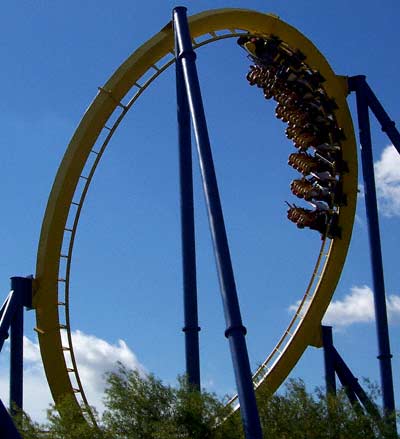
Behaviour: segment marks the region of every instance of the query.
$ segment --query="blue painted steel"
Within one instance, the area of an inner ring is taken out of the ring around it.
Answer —
[[[4,439],[22,439],[22,438],[15,426],[12,420],[12,419],[6,409],[1,400],[0,401],[0,426],[1,438]]]
[[[13,414],[14,407],[22,410],[23,406],[23,319],[24,305],[31,303],[30,298],[32,294],[32,279],[21,277],[11,277],[11,289],[14,293],[13,299],[15,303],[14,313],[11,321],[10,332],[10,409]]]
[[[379,410],[371,400],[358,382],[358,380],[353,374],[334,346],[332,332],[332,327],[328,326],[321,326],[324,352],[326,385],[328,394],[336,394],[335,372],[337,374],[340,381],[345,390],[350,401],[354,406],[358,405],[358,400],[362,403],[366,410],[375,418],[380,418]]]
[[[23,409],[23,306],[32,307],[32,278],[13,277],[11,280],[11,290],[0,310],[0,352],[6,338],[8,338],[8,331],[10,327],[10,409],[13,415],[15,412],[14,408]],[[16,429],[10,416],[0,399],[0,429],[2,436],[8,439],[20,439],[21,437]]]
[[[370,252],[373,279],[375,312],[379,354],[378,357],[380,364],[380,371],[384,411],[388,413],[394,412],[395,408],[392,371],[390,346],[386,306],[386,302],[380,236],[375,184],[369,114],[368,101],[368,90],[366,87],[365,76],[358,76],[351,78],[350,85],[351,89],[356,91],[356,96],[360,142],[361,146],[362,168],[363,172],[366,210],[369,234]]]
[[[357,378],[353,374],[336,349],[332,344],[332,357],[334,362],[334,366],[337,373],[339,379],[346,390],[346,392],[353,405],[357,402],[356,397],[358,397],[358,399],[363,405],[369,414],[376,419],[380,419],[380,414],[378,409],[372,400],[368,396],[363,389],[359,383]]]
[[[241,409],[241,413],[246,439],[261,439],[262,435],[256,402],[245,338],[246,330],[242,322],[226,232],[224,222],[209,138],[195,61],[196,55],[192,47],[189,28],[186,15],[186,7],[176,7],[173,13],[174,24],[179,52],[179,60],[182,64],[184,78],[196,139],[201,173],[214,249],[227,329],[225,334],[229,342]]]
[[[192,166],[191,131],[191,125],[189,107],[184,82],[181,62],[176,59],[176,82],[177,106],[180,183],[181,232],[183,277],[184,307],[184,323],[186,367],[186,372],[189,383],[197,389],[201,390],[200,371],[199,338],[200,328],[198,322],[196,264],[195,235]],[[178,58],[178,50],[176,46],[176,57]]]
[[[332,350],[333,346],[332,326],[321,326],[324,357],[325,374],[326,390],[327,394],[336,395],[336,387],[335,372],[333,354]]]
[[[400,134],[395,125],[395,122],[390,119],[390,118],[366,81],[365,76],[360,79],[366,98],[367,96],[368,105],[381,125],[382,129],[387,135],[390,140],[400,155]]]
[[[14,292],[10,291],[0,311],[0,352],[4,344],[4,341],[8,338],[9,334],[9,330],[12,318],[16,306],[16,302],[17,301],[13,300]]]

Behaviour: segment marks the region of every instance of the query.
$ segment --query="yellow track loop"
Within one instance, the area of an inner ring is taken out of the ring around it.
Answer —
[[[123,116],[143,90],[137,83],[150,70],[155,78],[160,73],[158,65],[169,54],[170,59],[161,70],[172,64],[173,42],[173,28],[169,23],[165,28],[135,51],[116,71],[101,89],[86,112],[70,142],[56,176],[49,198],[42,226],[37,258],[36,277],[38,287],[34,297],[37,320],[37,329],[42,357],[48,382],[55,402],[67,394],[79,394],[86,404],[86,400],[80,381],[73,353],[69,323],[68,301],[69,295],[69,275],[73,244],[80,212],[88,187],[87,183],[78,201],[73,198],[80,179],[90,181],[98,162],[92,168],[89,175],[82,174],[89,156],[93,154],[100,157],[102,152],[92,150],[99,136],[116,108],[122,108],[119,118],[111,129],[110,134],[100,149],[104,149]],[[357,186],[357,157],[352,123],[346,100],[347,87],[344,79],[335,75],[327,62],[314,45],[295,29],[274,16],[243,9],[222,9],[207,11],[188,18],[193,39],[205,35],[209,37],[208,42],[245,32],[267,36],[272,34],[277,36],[291,47],[300,49],[306,56],[307,65],[320,71],[326,79],[324,87],[328,96],[334,98],[339,108],[335,113],[339,125],[343,130],[347,140],[342,142],[344,160],[347,162],[350,172],[342,176],[343,190],[347,197],[347,206],[340,207],[339,224],[342,230],[342,238],[324,241],[309,287],[293,320],[275,349],[256,373],[255,386],[266,385],[271,392],[275,391],[287,376],[308,345],[320,346],[320,323],[333,294],[342,270],[350,240],[354,217]],[[136,97],[125,106],[120,105],[121,101],[133,87],[137,87]],[[72,208],[79,210],[71,226],[67,223]],[[67,254],[63,254],[67,235],[71,233]],[[66,261],[67,279],[59,279]],[[61,337],[61,331],[66,331],[66,337]],[[60,296],[63,285],[65,297]],[[75,376],[75,382],[71,382],[71,375]],[[224,31],[222,37],[218,31]],[[66,353],[70,355],[66,361]]]

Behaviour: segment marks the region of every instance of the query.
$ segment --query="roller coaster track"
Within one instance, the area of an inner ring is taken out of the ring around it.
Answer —
[[[115,72],[104,86],[100,87],[94,100],[85,113],[69,144],[56,176],[49,198],[43,222],[37,256],[36,276],[37,288],[34,298],[37,320],[36,330],[38,334],[41,353],[48,382],[55,402],[68,394],[74,395],[77,402],[86,406],[88,415],[93,419],[79,374],[72,341],[69,310],[70,294],[71,264],[80,215],[94,174],[106,148],[119,125],[129,110],[143,93],[174,61],[174,39],[172,26],[170,22],[161,31],[135,51]],[[307,65],[319,71],[326,80],[324,88],[328,96],[336,101],[338,108],[335,112],[336,119],[345,136],[342,145],[343,160],[347,163],[349,172],[341,176],[343,191],[347,197],[347,204],[338,209],[341,238],[324,238],[309,284],[289,325],[274,349],[254,374],[255,387],[267,386],[270,392],[274,392],[284,380],[309,345],[321,346],[320,323],[331,299],[340,276],[350,242],[355,210],[357,186],[357,156],[352,123],[346,100],[347,88],[346,79],[335,74],[325,59],[310,41],[294,28],[283,22],[276,16],[243,9],[222,9],[208,11],[192,16],[189,20],[194,49],[216,41],[249,34],[267,37],[271,35],[277,36],[291,47],[300,49],[307,59]],[[237,407],[236,397],[230,403]]]

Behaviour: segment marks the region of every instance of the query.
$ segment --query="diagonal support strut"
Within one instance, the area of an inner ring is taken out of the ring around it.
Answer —
[[[176,7],[173,12],[173,19],[178,51],[176,62],[181,64],[185,87],[194,129],[201,174],[206,201],[210,227],[214,249],[226,324],[225,336],[228,338],[241,408],[241,413],[246,439],[261,439],[262,435],[260,422],[257,408],[247,348],[245,340],[246,330],[242,322],[226,231],[212,155],[207,126],[201,95],[200,87],[195,63],[196,55],[193,50],[185,7]]]

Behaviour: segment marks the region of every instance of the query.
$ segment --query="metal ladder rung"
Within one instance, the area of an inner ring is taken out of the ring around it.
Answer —
[[[45,331],[37,327],[34,327],[34,330],[39,334],[45,334]]]
[[[76,372],[75,371],[75,369],[71,368],[67,368],[67,372],[70,373]]]
[[[62,349],[62,351],[71,351],[71,348],[69,347],[63,346]]]
[[[58,281],[59,282],[64,282],[65,284],[66,280],[67,279],[62,278],[59,278]]]
[[[80,175],[79,179],[80,178],[86,180],[88,180],[88,177],[86,176]]]
[[[152,68],[158,72],[161,70],[154,64],[150,67]]]
[[[72,201],[71,204],[71,205],[80,206],[80,203]]]
[[[66,254],[60,254],[60,258],[64,258],[68,259],[70,257]]]
[[[90,152],[96,155],[100,155],[98,154],[100,153],[92,149]]]
[[[64,231],[71,232],[73,232],[73,229],[69,228],[64,228]]]
[[[112,94],[111,90],[107,90],[102,87],[98,87],[98,90],[101,92],[103,92],[110,96],[110,98],[114,100],[114,101],[117,105],[125,110],[127,109],[127,107],[119,101],[117,101]]]
[[[61,306],[66,306],[66,302],[62,302],[60,301],[56,303],[58,304],[56,305]]]
[[[106,130],[110,131],[113,129],[109,127],[105,125],[104,125],[104,127]]]
[[[65,324],[60,324],[59,327],[61,329],[66,329],[64,330],[68,329],[68,326]]]
[[[73,392],[76,393],[81,393],[81,390],[77,388],[73,388]]]

